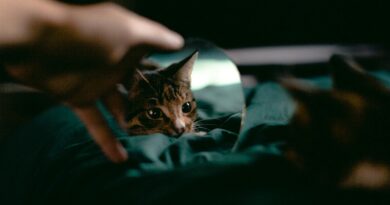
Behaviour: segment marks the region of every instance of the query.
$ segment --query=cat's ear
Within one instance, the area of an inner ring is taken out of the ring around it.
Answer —
[[[198,51],[196,51],[181,61],[170,66],[164,71],[165,74],[170,76],[179,81],[190,82],[191,82],[191,76],[193,68],[198,57]]]
[[[355,61],[349,57],[338,55],[333,55],[330,60],[330,63],[332,67],[332,71],[333,85],[334,89],[367,94],[374,94],[383,91],[387,92],[387,88],[378,80],[366,73],[362,67]]]
[[[319,116],[327,116],[324,113],[328,108],[330,104],[331,100],[329,91],[323,90],[313,85],[301,80],[293,79],[288,78],[281,81],[281,85],[285,88],[290,96],[294,101],[295,108],[294,110],[293,121],[294,126],[302,127],[306,129],[310,127],[312,123],[316,123],[315,119]]]

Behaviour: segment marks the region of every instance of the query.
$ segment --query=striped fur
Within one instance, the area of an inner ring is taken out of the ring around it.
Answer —
[[[193,132],[194,122],[196,118],[196,103],[191,90],[191,75],[194,64],[198,54],[195,53],[181,61],[165,68],[152,71],[145,71],[141,73],[137,73],[128,94],[129,105],[128,108],[128,117],[127,130],[130,135],[143,135],[157,133],[163,133],[168,135],[177,137],[186,132]],[[159,114],[153,117],[150,112]],[[190,110],[186,109],[188,105],[192,108]]]

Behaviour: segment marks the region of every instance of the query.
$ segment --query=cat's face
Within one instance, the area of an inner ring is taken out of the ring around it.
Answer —
[[[184,133],[193,131],[194,122],[196,118],[196,103],[191,90],[191,73],[198,54],[196,52],[182,61],[162,69],[154,71],[148,71],[141,73],[136,73],[136,77],[131,88],[128,96],[129,102],[127,130],[130,135],[136,135],[158,133],[163,133],[172,136],[179,136]]]
[[[334,89],[329,91],[306,86],[302,86],[295,83],[285,84],[287,88],[297,103],[296,111],[291,121],[291,135],[289,141],[291,157],[305,169],[321,175],[326,179],[341,181],[351,174],[352,170],[364,163],[379,165],[390,172],[390,91],[378,80],[367,74],[351,59],[337,58],[332,58]]]

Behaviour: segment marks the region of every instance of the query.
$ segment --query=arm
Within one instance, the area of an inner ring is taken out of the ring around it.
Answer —
[[[102,99],[119,122],[123,124],[123,119],[121,101],[115,91],[115,85],[132,72],[132,67],[148,52],[153,49],[171,50],[180,48],[184,42],[181,37],[159,24],[144,18],[113,4],[106,3],[87,6],[72,6],[48,0],[0,0],[0,62],[5,65],[6,72],[13,78],[18,81],[50,93],[71,107],[84,123],[88,130],[107,156],[114,162],[121,162],[127,159],[127,155],[120,143],[116,140],[95,104],[97,99]]]

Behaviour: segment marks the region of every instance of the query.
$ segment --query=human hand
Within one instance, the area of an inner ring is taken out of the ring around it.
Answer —
[[[124,123],[122,99],[116,91],[116,84],[121,82],[124,78],[132,75],[134,68],[143,56],[152,50],[158,49],[167,50],[179,49],[183,44],[182,37],[157,23],[144,18],[113,4],[105,3],[87,6],[68,6],[56,2],[34,1],[48,3],[54,6],[49,8],[58,9],[56,18],[49,18],[43,27],[37,26],[36,31],[31,38],[24,38],[22,42],[14,41],[15,43],[2,48],[1,53],[5,59],[5,67],[10,76],[20,82],[47,92],[71,107],[72,109],[85,125],[95,141],[110,160],[114,162],[124,162],[127,158],[127,153],[119,142],[114,136],[96,105],[97,100],[102,99],[110,111],[120,124]]]

